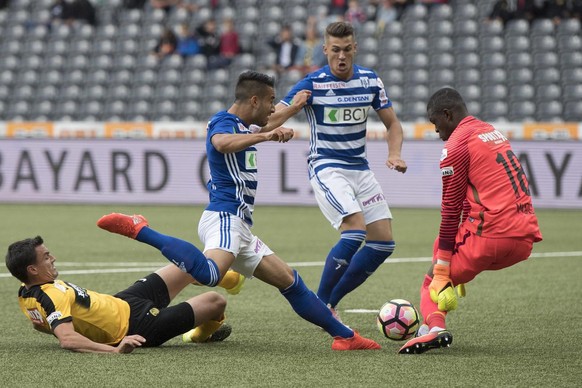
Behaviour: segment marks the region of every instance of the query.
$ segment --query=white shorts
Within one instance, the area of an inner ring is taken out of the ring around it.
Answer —
[[[200,220],[198,228],[199,237],[204,245],[204,252],[213,249],[220,249],[231,253],[235,256],[235,260],[231,268],[248,278],[252,277],[256,268],[264,256],[272,255],[274,252],[256,236],[252,234],[249,225],[240,218],[227,212],[204,211]]]
[[[319,171],[311,178],[310,182],[320,209],[335,229],[339,229],[344,218],[351,214],[362,212],[365,220],[366,225],[381,219],[392,219],[392,215],[380,186],[371,170],[358,171],[329,167]]]

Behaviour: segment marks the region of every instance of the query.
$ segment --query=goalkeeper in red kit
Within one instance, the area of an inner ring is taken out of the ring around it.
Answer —
[[[418,354],[434,348],[447,347],[452,343],[452,334],[446,328],[445,320],[447,312],[457,307],[457,290],[460,296],[464,296],[464,284],[470,281],[483,271],[503,269],[525,260],[530,256],[534,242],[540,242],[542,238],[532,203],[527,178],[506,137],[492,126],[469,115],[463,99],[455,89],[443,88],[434,93],[427,104],[427,116],[442,140],[446,142],[441,154],[440,165],[442,184],[441,222],[438,236],[433,247],[433,261],[421,287],[420,309],[424,320],[417,337],[407,342],[398,352],[405,354]]]

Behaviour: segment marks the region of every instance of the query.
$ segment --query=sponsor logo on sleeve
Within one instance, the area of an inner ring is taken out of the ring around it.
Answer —
[[[446,159],[447,155],[448,157],[448,152],[446,148],[443,148],[440,159],[441,162]]]
[[[35,309],[27,309],[28,315],[30,319],[33,323],[37,325],[41,325],[43,324],[43,320],[42,315],[38,310],[39,309],[33,308]]]
[[[62,313],[58,311],[56,311],[52,313],[47,317],[48,324],[52,325],[53,321],[60,319],[62,317]]]
[[[441,174],[443,177],[446,176],[450,176],[454,175],[454,170],[452,166],[448,166],[450,167],[445,167],[441,168]]]

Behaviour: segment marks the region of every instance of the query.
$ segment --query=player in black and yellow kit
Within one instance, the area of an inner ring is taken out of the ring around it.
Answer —
[[[128,353],[141,346],[147,347],[158,346],[170,339],[195,328],[188,338],[193,342],[221,341],[230,334],[230,326],[223,324],[226,300],[221,294],[212,291],[201,294],[173,306],[169,306],[172,299],[184,288],[193,282],[192,277],[174,265],[170,264],[141,279],[125,290],[113,295],[103,294],[82,288],[74,284],[57,279],[58,272],[54,264],[56,259],[46,247],[42,238],[38,236],[10,244],[5,263],[12,275],[23,283],[18,294],[20,308],[31,321],[35,330],[56,335],[62,348],[82,352],[107,353]]]

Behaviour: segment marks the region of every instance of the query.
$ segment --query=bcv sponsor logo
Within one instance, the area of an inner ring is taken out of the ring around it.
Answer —
[[[378,193],[372,197],[362,202],[362,206],[365,207],[374,204],[384,201],[385,201],[385,197],[382,193]]]

